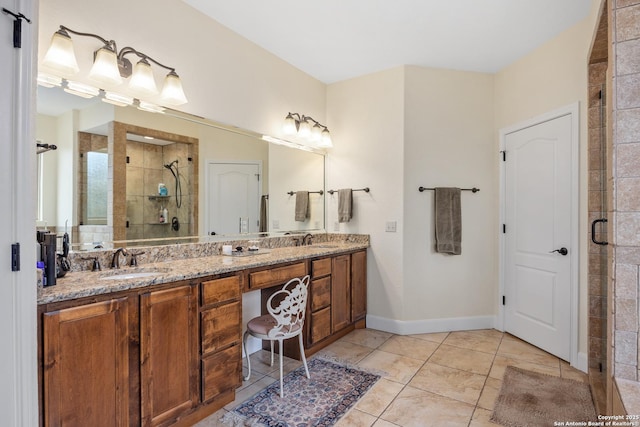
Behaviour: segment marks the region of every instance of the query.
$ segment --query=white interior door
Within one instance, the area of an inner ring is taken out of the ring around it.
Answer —
[[[576,172],[572,164],[572,114],[567,114],[506,134],[504,138],[504,149],[506,153],[504,180],[505,191],[504,198],[504,316],[505,330],[565,360],[571,360],[572,330],[572,264],[578,249],[573,244],[573,222],[578,220],[572,214],[572,173]]]
[[[208,176],[207,198],[208,214],[208,232],[218,234],[256,233],[259,229],[259,216],[261,176],[260,163],[248,163],[208,162]]]

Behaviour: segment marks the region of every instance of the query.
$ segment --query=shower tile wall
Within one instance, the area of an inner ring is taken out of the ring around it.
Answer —
[[[129,160],[126,167],[126,214],[128,225],[126,229],[126,240],[188,236],[193,234],[193,187],[191,180],[193,173],[193,168],[189,160],[192,148],[191,144],[177,143],[163,146],[128,140],[127,145],[127,156]],[[182,193],[180,208],[177,208],[175,180],[171,172],[163,166],[177,159],[179,168]],[[169,198],[156,198],[159,183],[164,183],[168,190]],[[168,212],[167,222],[163,224],[159,222],[160,210],[163,206]],[[176,232],[171,226],[172,217],[177,217],[181,228]]]
[[[640,1],[623,1],[617,0],[613,6],[611,38],[613,42],[611,65],[613,69],[612,119],[613,131],[612,185],[610,221],[613,221],[614,245],[609,251],[614,264],[611,287],[611,316],[609,321],[613,323],[613,336],[611,342],[613,346],[613,374],[618,378],[638,380],[639,355],[638,336],[638,301],[640,253],[640,129],[640,33]]]

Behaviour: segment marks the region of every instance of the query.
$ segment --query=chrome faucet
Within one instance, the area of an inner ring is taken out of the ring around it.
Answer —
[[[120,267],[120,254],[121,254],[126,257],[127,256],[127,252],[125,248],[117,248],[114,253],[111,264],[111,268],[119,269]]]
[[[311,233],[307,233],[303,238],[302,240],[302,244],[303,246],[307,245],[311,245],[312,243],[312,235]]]

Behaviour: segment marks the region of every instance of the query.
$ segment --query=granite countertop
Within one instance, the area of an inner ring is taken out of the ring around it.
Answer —
[[[322,256],[338,254],[368,248],[368,243],[330,242],[307,246],[261,249],[255,255],[245,256],[239,256],[217,255],[159,262],[142,264],[137,267],[126,267],[119,269],[105,269],[95,272],[87,271],[69,272],[62,278],[57,279],[57,285],[38,289],[38,304],[57,302],[127,290],[143,288],[148,286],[233,272],[251,268],[261,267]],[[105,279],[110,276],[128,274],[132,273],[159,273],[143,277],[138,277],[114,279]]]

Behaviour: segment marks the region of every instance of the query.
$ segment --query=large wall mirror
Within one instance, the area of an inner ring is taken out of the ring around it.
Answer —
[[[57,149],[38,153],[38,227],[71,234],[72,250],[85,250],[116,245],[145,245],[233,238],[240,236],[324,230],[324,154],[263,141],[262,137],[250,131],[223,126],[213,121],[170,110],[162,114],[108,104],[98,99],[84,99],[55,88],[38,87],[36,138],[40,144],[56,145]],[[303,222],[295,219],[296,199],[301,191],[308,191],[308,214]]]

